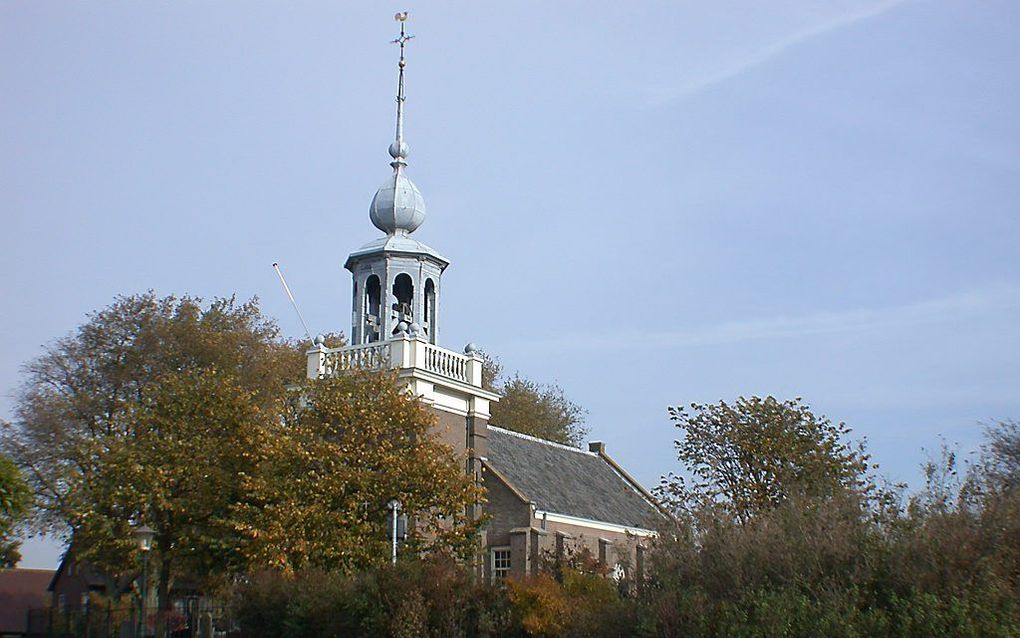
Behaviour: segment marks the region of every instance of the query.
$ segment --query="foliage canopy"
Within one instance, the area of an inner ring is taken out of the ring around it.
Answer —
[[[18,397],[16,422],[5,428],[2,446],[24,470],[37,502],[36,523],[41,529],[70,535],[77,553],[110,577],[109,590],[138,564],[131,527],[144,523],[157,530],[152,556],[160,600],[165,602],[172,578],[184,574],[214,584],[228,575],[268,567],[316,566],[348,569],[387,555],[378,505],[395,496],[426,525],[445,517],[429,538],[434,545],[455,545],[465,537],[463,511],[478,495],[449,450],[438,448],[425,434],[432,421],[413,398],[399,391],[388,376],[357,374],[333,381],[307,382],[302,349],[281,337],[275,323],[263,316],[256,301],[240,303],[233,299],[159,298],[151,293],[117,298],[111,306],[93,314],[75,333],[57,341],[25,368],[26,379]]]
[[[693,480],[689,483],[681,476],[670,474],[659,489],[660,496],[681,510],[694,508],[703,503],[721,504],[740,520],[745,521],[757,514],[772,509],[791,497],[829,495],[843,490],[865,488],[870,466],[862,445],[845,441],[851,430],[847,426],[816,415],[798,399],[782,401],[769,397],[737,398],[735,403],[693,404],[689,408],[669,407],[670,417],[684,435],[675,442],[679,460]]]
[[[131,566],[131,524],[145,523],[156,529],[160,560],[192,570],[231,564],[238,557],[225,549],[233,545],[225,506],[238,498],[235,475],[245,461],[242,452],[260,444],[262,431],[299,363],[294,348],[280,339],[275,324],[262,316],[256,303],[219,298],[206,306],[197,298],[158,297],[150,293],[116,299],[112,305],[94,314],[75,333],[61,339],[25,367],[26,379],[18,397],[15,426],[5,432],[4,445],[27,472],[38,504],[37,521],[44,530],[73,534],[78,553],[109,573],[118,574]]]
[[[15,537],[15,529],[19,522],[26,514],[31,503],[31,493],[18,468],[7,456],[0,454],[0,568],[14,568],[20,560],[21,556],[19,551],[20,543]]]
[[[728,509],[710,501],[695,502],[673,529],[659,537],[652,556],[653,578],[642,599],[642,615],[649,635],[720,636],[883,636],[894,637],[961,636],[1013,636],[1020,630],[1020,498],[1002,474],[1020,437],[1010,421],[989,428],[982,458],[960,479],[954,451],[945,449],[942,459],[925,463],[926,486],[908,498],[899,487],[878,489],[854,480],[837,482],[833,491],[830,473],[820,473],[823,489],[797,489],[745,521],[735,518]]]
[[[301,385],[284,416],[283,434],[274,446],[254,451],[256,471],[243,477],[243,485],[250,498],[239,510],[239,520],[253,563],[291,571],[310,568],[348,571],[387,562],[389,556],[387,503],[394,497],[414,520],[405,551],[443,551],[466,556],[472,549],[477,524],[466,517],[467,509],[481,497],[480,491],[457,461],[452,450],[428,435],[435,418],[416,400],[401,389],[392,373],[351,372],[332,379],[311,381]]]

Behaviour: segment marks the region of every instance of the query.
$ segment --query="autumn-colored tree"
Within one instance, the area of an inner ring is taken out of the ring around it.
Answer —
[[[483,387],[501,395],[500,402],[491,404],[491,423],[496,426],[560,443],[577,447],[582,446],[588,430],[584,423],[586,410],[566,397],[562,388],[555,384],[539,384],[517,374],[508,378],[503,377],[501,363],[496,357],[483,353],[483,370],[482,375]]]
[[[441,550],[465,556],[472,552],[478,522],[466,518],[467,509],[480,498],[480,492],[450,448],[437,442],[428,432],[434,417],[412,396],[401,389],[392,373],[351,372],[333,379],[315,380],[302,384],[285,417],[282,436],[272,445],[252,452],[257,460],[258,472],[243,477],[245,489],[253,498],[242,507],[240,529],[250,542],[246,544],[254,562],[289,571],[311,568],[348,571],[387,562],[390,554],[387,530],[389,523],[387,503],[396,498],[412,522],[405,552],[409,554]]]
[[[20,541],[15,538],[15,528],[27,511],[31,501],[31,493],[18,468],[7,456],[0,454],[0,568],[14,568],[20,560],[21,556],[19,549]]]
[[[513,619],[527,637],[588,638],[599,636],[637,636],[632,607],[625,598],[621,598],[617,583],[601,574],[564,566],[555,578],[547,572],[519,579],[510,579],[505,582],[506,595],[510,603]]]
[[[769,397],[739,397],[735,403],[692,404],[689,411],[683,407],[669,407],[670,417],[684,435],[675,442],[679,460],[693,480],[690,484],[681,476],[669,475],[658,490],[660,497],[681,509],[705,503],[721,504],[740,520],[746,521],[757,513],[771,509],[794,495],[826,495],[843,488],[865,488],[870,466],[862,445],[846,440],[851,430],[843,423],[834,423],[822,416],[817,416],[798,399],[782,401]]]
[[[72,536],[79,557],[91,562],[110,578],[110,592],[119,575],[134,573],[138,563],[132,527],[146,523],[157,533],[150,558],[160,608],[165,610],[173,578],[184,575],[214,584],[226,575],[269,567],[347,569],[386,560],[387,551],[385,503],[395,497],[414,518],[408,552],[442,548],[467,554],[477,522],[467,522],[466,510],[480,495],[451,451],[427,436],[432,417],[388,375],[353,372],[338,379],[308,382],[301,350],[280,337],[276,324],[262,316],[257,303],[218,299],[208,304],[193,298],[159,298],[151,293],[118,299],[26,367],[27,378],[18,398],[16,422],[5,428],[2,443],[26,473],[37,500],[37,525],[43,529]]]
[[[229,521],[229,506],[239,498],[237,475],[252,463],[246,454],[257,445],[283,396],[285,384],[301,377],[301,354],[281,339],[274,323],[261,315],[257,303],[218,299],[207,305],[194,298],[157,297],[151,293],[118,298],[110,307],[93,314],[75,333],[59,340],[25,368],[26,380],[17,399],[15,423],[4,431],[3,446],[23,469],[36,497],[38,526],[48,531],[73,536],[77,553],[99,567],[112,579],[135,568],[131,526],[144,523],[157,530],[152,560],[162,604],[174,575],[204,576],[238,564],[238,536]]]
[[[482,388],[498,393],[498,387],[503,378],[503,369],[502,364],[499,358],[484,351],[478,351],[482,359]]]

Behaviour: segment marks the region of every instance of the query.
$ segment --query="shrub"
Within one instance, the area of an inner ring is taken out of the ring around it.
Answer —
[[[261,574],[238,588],[235,599],[237,615],[245,636],[252,638],[275,638],[280,636],[316,638],[366,636],[394,636],[479,637],[505,635],[509,629],[509,613],[505,600],[492,588],[475,583],[468,571],[449,558],[438,556],[425,561],[410,561],[352,574],[301,571],[289,576],[277,572]]]

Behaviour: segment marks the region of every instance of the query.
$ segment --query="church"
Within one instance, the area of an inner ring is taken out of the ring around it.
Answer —
[[[472,343],[459,352],[440,346],[442,276],[450,262],[434,249],[411,236],[426,219],[424,196],[407,175],[409,148],[404,139],[404,98],[405,45],[410,38],[404,31],[405,14],[397,14],[401,25],[397,96],[396,135],[389,147],[392,171],[370,202],[369,220],[383,235],[351,253],[344,264],[352,275],[352,320],[349,345],[330,349],[319,336],[308,353],[308,377],[326,378],[354,368],[396,371],[399,381],[436,415],[435,437],[453,448],[463,460],[466,471],[486,489],[486,499],[474,514],[488,518],[479,543],[485,579],[495,580],[509,576],[519,577],[535,573],[546,556],[561,557],[585,548],[614,574],[643,578],[644,551],[657,523],[664,517],[652,496],[607,454],[605,443],[594,441],[584,450],[510,431],[490,422],[490,407],[500,396],[482,387],[482,356]]]

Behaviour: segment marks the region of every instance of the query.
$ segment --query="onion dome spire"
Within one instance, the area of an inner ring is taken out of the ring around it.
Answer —
[[[389,146],[389,153],[392,159],[393,174],[379,189],[375,195],[370,206],[370,219],[376,227],[390,235],[406,235],[418,228],[425,219],[425,204],[419,190],[404,173],[407,163],[408,147],[403,138],[404,74],[406,63],[404,54],[406,43],[415,36],[405,34],[405,24],[408,17],[408,12],[396,13],[395,18],[400,24],[400,36],[392,42],[400,46],[400,56],[398,66],[398,76],[396,124],[396,133],[394,142]]]

